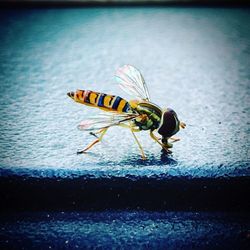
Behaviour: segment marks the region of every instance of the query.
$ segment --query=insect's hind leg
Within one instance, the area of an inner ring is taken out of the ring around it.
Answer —
[[[88,145],[85,149],[82,150],[77,152],[77,154],[81,154],[84,153],[94,146],[96,144],[101,141],[106,132],[107,132],[108,128],[105,128],[99,131],[99,133],[101,133],[100,137],[99,137],[94,141]]]
[[[89,134],[97,138],[100,138],[96,135],[102,133],[103,129],[101,129],[96,132],[90,132]]]

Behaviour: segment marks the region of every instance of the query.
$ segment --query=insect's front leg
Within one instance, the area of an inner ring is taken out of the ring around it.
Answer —
[[[174,137],[172,137],[168,138],[173,142],[175,142],[180,141],[180,138]],[[163,138],[160,137],[156,137],[158,136],[154,135],[155,139],[157,139],[159,141]]]
[[[100,137],[99,137],[94,141],[88,145],[85,149],[82,150],[77,152],[77,154],[81,154],[84,153],[94,146],[96,144],[101,141],[106,132],[107,132],[108,128],[104,128],[106,129],[101,129],[100,133],[101,133]]]
[[[173,141],[171,142],[175,142],[180,141],[180,138],[174,137],[170,137],[169,139]]]
[[[171,149],[170,151],[169,148],[166,146],[168,145],[165,145],[159,141],[159,139],[154,135],[152,130],[150,130],[150,134],[151,138],[155,141],[168,153],[172,153]]]

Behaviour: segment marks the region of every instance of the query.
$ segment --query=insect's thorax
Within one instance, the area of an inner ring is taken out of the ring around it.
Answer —
[[[156,105],[150,102],[139,102],[135,104],[130,106],[132,106],[132,110],[134,110],[138,113],[142,115],[142,116],[135,119],[134,122],[136,126],[143,130],[153,130],[158,128],[160,124],[162,113],[161,109]]]

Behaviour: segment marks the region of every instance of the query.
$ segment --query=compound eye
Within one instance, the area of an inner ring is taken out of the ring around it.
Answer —
[[[177,115],[176,117],[175,112],[171,109],[167,109],[167,111],[165,111],[162,117],[162,123],[158,130],[159,135],[160,134],[164,137],[170,137],[175,134],[178,130],[179,125]]]
[[[176,112],[172,109],[170,108],[168,108],[167,111],[177,116]]]

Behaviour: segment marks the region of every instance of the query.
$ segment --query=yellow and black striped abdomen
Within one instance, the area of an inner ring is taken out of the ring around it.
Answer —
[[[129,112],[128,111],[130,110],[130,106],[128,102],[122,98],[118,96],[111,95],[97,92],[88,90],[77,90],[74,94],[74,92],[69,93],[69,96],[77,102],[90,106],[99,108],[106,111]]]

